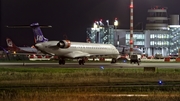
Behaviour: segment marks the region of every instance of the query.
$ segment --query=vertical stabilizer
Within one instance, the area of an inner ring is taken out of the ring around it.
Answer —
[[[10,38],[6,38],[6,42],[9,49],[15,51],[19,50],[19,47],[18,47],[14,44]]]
[[[17,47],[12,41],[10,38],[6,38],[6,42],[8,47],[10,48],[14,48]]]
[[[35,43],[43,42],[48,41],[48,39],[44,37],[39,25],[39,23],[33,23],[29,26],[31,26],[33,30]]]

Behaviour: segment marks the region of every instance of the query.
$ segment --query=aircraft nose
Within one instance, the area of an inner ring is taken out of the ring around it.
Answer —
[[[121,53],[116,49],[116,53],[119,54]]]
[[[42,44],[38,43],[36,44],[35,45],[36,50],[37,49],[41,49],[42,48]]]

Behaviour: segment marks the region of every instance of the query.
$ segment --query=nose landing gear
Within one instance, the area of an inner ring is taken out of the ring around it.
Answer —
[[[112,58],[111,63],[116,63],[117,62],[116,58]]]

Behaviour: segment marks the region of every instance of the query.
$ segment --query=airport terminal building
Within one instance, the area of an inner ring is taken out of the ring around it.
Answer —
[[[134,30],[133,37],[134,42],[134,47],[136,47],[140,48],[143,52],[149,56],[155,56],[155,54],[162,54],[162,56],[177,55],[180,47],[180,30],[179,19],[179,15],[170,15],[168,18],[167,10],[166,8],[162,8],[156,7],[148,10],[148,14],[146,26],[145,30]],[[107,44],[109,43],[114,45],[117,47],[121,46],[119,45],[124,45],[128,46],[129,45],[130,37],[130,30],[128,29],[116,29],[116,26],[107,24],[102,26],[100,25],[92,28],[87,28],[87,36],[90,40],[90,42],[95,43],[102,43]]]

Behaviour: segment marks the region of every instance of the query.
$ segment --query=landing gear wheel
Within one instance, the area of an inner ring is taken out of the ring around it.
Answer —
[[[61,61],[63,60],[59,60],[59,65],[63,64],[62,63]]]
[[[79,65],[81,65],[81,60],[77,61],[79,62]]]
[[[60,59],[59,61],[59,65],[64,65],[65,64],[65,60],[64,59]]]
[[[65,60],[62,60],[62,64],[65,65]]]
[[[113,57],[111,63],[116,63],[116,59],[114,58]]]
[[[139,65],[139,62],[136,63]]]
[[[84,65],[85,61],[83,60],[79,60],[79,65]]]

